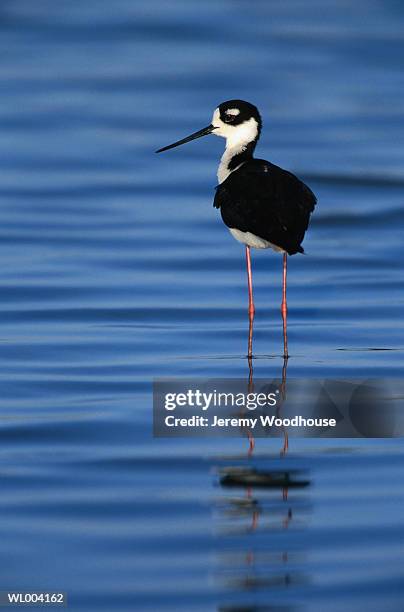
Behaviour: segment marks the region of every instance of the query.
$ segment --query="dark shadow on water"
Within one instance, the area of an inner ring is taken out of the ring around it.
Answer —
[[[298,609],[294,606],[286,606],[280,605],[268,606],[244,605],[233,605],[235,606],[229,605],[231,606],[221,606],[218,608],[218,612],[293,612]]]
[[[302,473],[296,470],[290,471],[277,470],[267,471],[260,471],[254,468],[232,467],[223,470],[220,480],[221,486],[226,487],[251,486],[262,488],[301,488],[309,485],[310,481],[306,479],[301,479],[297,476]]]
[[[363,352],[382,351],[399,351],[397,352],[404,350],[401,348],[374,347],[356,348],[351,348],[348,347],[344,348],[339,348],[335,349],[338,351],[353,352]]]

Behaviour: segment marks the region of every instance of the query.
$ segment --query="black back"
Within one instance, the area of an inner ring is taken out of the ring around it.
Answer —
[[[230,174],[225,181],[217,187],[214,202],[215,208],[220,208],[223,221],[230,228],[237,229],[243,232],[249,232],[283,249],[290,255],[304,252],[301,245],[317,200],[312,191],[299,179],[291,173],[267,161],[253,158],[245,162],[241,167]]]

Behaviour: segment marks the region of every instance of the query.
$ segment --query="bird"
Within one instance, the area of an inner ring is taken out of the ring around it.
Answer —
[[[249,325],[248,356],[250,365],[253,356],[252,351],[253,322],[255,313],[251,259],[251,249],[270,249],[283,255],[283,283],[281,309],[283,325],[283,359],[289,359],[287,335],[287,257],[304,252],[302,244],[311,216],[318,201],[312,190],[294,174],[268,161],[254,157],[255,149],[261,134],[262,126],[262,118],[256,106],[243,100],[234,99],[223,102],[214,110],[211,122],[208,126],[180,140],[157,150],[156,153],[160,153],[207,135],[213,134],[226,139],[225,151],[221,158],[217,172],[218,184],[215,190],[213,206],[220,210],[222,219],[234,238],[245,246],[247,269]]]

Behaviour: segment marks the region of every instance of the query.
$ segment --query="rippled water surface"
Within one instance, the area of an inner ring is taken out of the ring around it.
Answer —
[[[403,551],[403,443],[399,440],[291,440],[290,453],[281,459],[278,440],[259,440],[253,460],[246,460],[246,440],[155,440],[151,434],[151,381],[154,376],[247,377],[246,275],[243,250],[229,235],[212,203],[216,166],[224,142],[212,136],[157,157],[152,151],[208,124],[217,103],[235,97],[250,100],[261,108],[265,123],[258,154],[297,173],[312,186],[320,201],[304,245],[307,255],[289,258],[289,377],[400,377],[403,363],[403,281],[402,245],[404,209],[403,5],[392,0],[268,1],[97,1],[5,0],[0,7],[0,131],[0,302],[1,400],[0,589],[66,590],[71,610],[270,612],[359,610],[397,612],[404,610]],[[281,258],[272,252],[253,253],[256,306],[254,373],[270,379],[281,376]],[[280,478],[278,487],[230,486],[224,475],[241,469]],[[281,485],[284,473],[296,486]]]

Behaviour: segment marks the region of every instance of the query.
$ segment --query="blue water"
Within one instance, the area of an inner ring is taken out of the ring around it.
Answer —
[[[151,435],[151,379],[156,376],[247,377],[246,284],[243,249],[229,235],[212,203],[216,166],[224,142],[212,136],[157,157],[152,151],[207,125],[218,102],[235,97],[250,100],[261,108],[265,124],[258,154],[299,174],[317,194],[319,203],[304,245],[307,255],[289,258],[289,377],[402,377],[404,347],[402,242],[404,215],[403,5],[397,1],[299,0],[138,1],[52,0],[5,0],[0,7],[0,167],[0,312],[1,398],[0,589],[66,590],[72,611],[105,611],[337,612],[348,611],[401,612],[404,608],[403,444],[401,440],[291,440],[289,454],[280,458],[280,440],[258,440],[254,458],[246,460],[246,440],[156,440]],[[281,257],[271,252],[256,252],[253,257],[256,308],[254,373],[259,377],[278,378],[282,371],[281,294]],[[295,488],[227,488],[220,479],[224,471],[242,467],[271,474],[282,469],[309,484]]]

